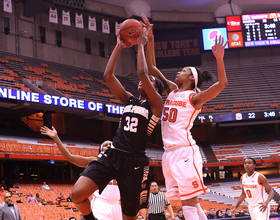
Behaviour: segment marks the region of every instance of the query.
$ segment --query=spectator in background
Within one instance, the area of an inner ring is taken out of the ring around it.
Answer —
[[[215,209],[214,208],[210,208],[209,210],[209,214],[207,216],[208,219],[216,219],[217,217],[215,213]]]
[[[223,218],[223,212],[221,210],[217,210],[216,215],[217,218]]]
[[[245,210],[241,210],[237,215],[236,213],[236,217],[242,217],[247,216],[245,212],[243,211]]]
[[[50,187],[45,183],[47,182],[43,182],[42,189],[43,190],[50,190]]]
[[[39,193],[36,193],[36,200],[40,203],[44,205],[48,204],[47,203],[46,200],[41,198]]]
[[[0,219],[3,220],[21,220],[21,218],[18,206],[13,204],[12,199],[12,197],[10,193],[6,193],[4,196],[4,203],[1,207],[0,205]]]
[[[15,184],[14,188],[22,188],[20,184],[18,183],[16,184]]]
[[[29,197],[27,199],[27,203],[38,203],[37,199],[34,197],[32,193],[30,193]]]
[[[185,220],[182,209],[179,209],[178,212],[177,217],[176,215],[175,220]]]
[[[165,215],[166,220],[170,220],[171,218],[171,216],[169,212],[166,212]]]
[[[226,208],[225,212],[226,210],[226,213],[224,214],[224,218],[232,218],[231,211],[229,208]]]
[[[280,200],[276,211],[278,214],[280,214]]]
[[[65,197],[64,197],[63,193],[59,193],[61,194],[56,198],[57,205],[58,204],[59,206],[62,201],[66,201]]]
[[[144,220],[144,217],[142,215],[138,215],[137,218],[137,220]]]

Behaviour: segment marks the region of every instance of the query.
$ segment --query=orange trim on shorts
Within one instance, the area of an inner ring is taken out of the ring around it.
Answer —
[[[266,213],[267,211],[266,218],[268,220],[269,220],[269,215],[268,208],[267,206]]]
[[[204,189],[204,193],[205,193],[207,189],[204,188],[204,185],[202,180],[197,169],[197,168],[194,163],[194,159],[193,161],[193,164],[196,171],[198,175],[203,191]],[[191,146],[193,153],[194,156],[194,150],[192,144]],[[189,140],[187,136],[188,142]]]
[[[195,167],[194,161],[193,159],[193,163],[193,164],[199,178],[200,184],[201,182],[202,189],[204,192],[204,194],[207,190],[207,187],[205,190],[203,182],[200,176],[196,166]],[[189,135],[187,135],[187,139],[189,143],[189,146],[191,146],[193,154],[193,158],[194,158],[194,150],[189,139]],[[198,109],[195,109],[190,118],[189,123],[186,129],[189,127],[191,121],[194,114],[197,110]],[[191,194],[193,194],[192,192]]]
[[[204,192],[208,189],[207,187],[205,191],[204,187],[203,189],[198,190],[194,192],[188,194],[180,195],[180,197],[187,196],[194,194],[200,191],[204,191]]]

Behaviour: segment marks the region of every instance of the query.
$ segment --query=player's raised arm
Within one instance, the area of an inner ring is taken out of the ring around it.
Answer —
[[[161,111],[163,107],[163,104],[162,99],[158,92],[157,92],[148,75],[148,71],[147,64],[145,59],[144,50],[144,45],[146,44],[147,40],[147,33],[145,28],[138,40],[138,50],[137,65],[137,69],[138,75],[140,79],[146,94],[148,98],[151,105],[152,112],[158,117],[160,117]]]
[[[215,57],[216,57],[218,74],[218,81],[209,88],[199,93],[194,95],[192,99],[193,104],[198,108],[201,108],[203,104],[210,100],[214,98],[228,85],[224,63],[223,59],[224,55],[224,51],[228,41],[224,43],[224,39],[220,35],[219,40],[216,35],[215,44],[212,48],[212,51]]]
[[[165,78],[165,77],[161,72],[156,66],[155,56],[154,43],[153,26],[149,21],[145,14],[142,14],[141,16],[148,33],[148,39],[146,55],[148,70],[150,74],[156,77],[161,80],[166,88],[165,88],[169,94],[172,90],[177,89],[177,85],[171,81]]]
[[[114,49],[110,57],[105,70],[104,75],[103,75],[108,87],[109,87],[112,92],[117,99],[118,99],[125,105],[126,102],[129,97],[133,95],[132,94],[126,91],[114,74],[116,66],[117,61],[120,54],[123,48],[132,47],[129,45],[127,45],[120,40],[120,37],[118,33],[117,40],[117,44]]]
[[[272,188],[268,182],[266,178],[266,177],[261,174],[260,174],[258,178],[259,178],[259,183],[263,185],[268,193],[269,193],[268,198],[263,202],[258,204],[260,204],[259,208],[261,212],[264,212],[266,210],[269,203],[273,198],[274,196],[274,190],[273,192]]]
[[[53,127],[52,126],[52,130],[45,126],[40,128],[41,133],[50,137],[54,140],[57,146],[61,152],[64,157],[70,162],[80,167],[85,167],[93,160],[97,158],[95,157],[85,157],[71,154],[69,151],[63,144],[58,136],[56,129]]]

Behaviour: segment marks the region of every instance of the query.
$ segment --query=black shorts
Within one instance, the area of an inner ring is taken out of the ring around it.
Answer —
[[[165,215],[164,213],[159,213],[161,214],[149,214],[149,220],[166,220]]]
[[[147,208],[148,203],[149,187],[149,161],[146,155],[144,153],[143,155],[126,153],[115,149],[107,149],[104,153],[99,155],[97,159],[88,164],[87,168],[80,174],[89,178],[95,182],[99,188],[100,194],[112,179],[116,179],[119,187],[121,199],[122,213],[128,216],[136,216],[139,210],[143,208]]]

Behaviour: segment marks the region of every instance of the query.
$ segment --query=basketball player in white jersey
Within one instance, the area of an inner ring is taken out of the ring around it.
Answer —
[[[233,216],[235,212],[238,207],[244,200],[246,197],[249,204],[249,212],[252,220],[269,220],[269,216],[270,212],[269,202],[274,198],[274,192],[268,182],[265,176],[260,173],[255,171],[256,161],[252,158],[246,158],[244,161],[244,168],[246,172],[241,178],[242,192],[237,203],[232,212]],[[267,190],[269,194],[266,199],[265,190]]]
[[[193,126],[193,122],[200,111],[204,103],[216,97],[227,85],[227,80],[223,60],[225,47],[228,42],[224,42],[222,37],[216,38],[212,51],[217,61],[218,76],[219,80],[207,90],[200,91],[199,88],[203,82],[209,81],[213,78],[209,72],[200,70],[194,67],[186,67],[177,73],[175,80],[176,84],[166,79],[162,73],[157,69],[155,60],[154,47],[154,38],[152,30],[152,26],[145,15],[142,15],[143,22],[148,31],[148,35],[149,39],[147,49],[147,63],[150,74],[160,79],[165,84],[166,90],[169,94],[165,103],[162,115],[162,135],[165,151],[162,160],[162,164],[167,192],[165,197],[170,200],[181,200],[183,207],[183,213],[186,220],[203,220],[207,219],[198,202],[197,196],[209,192],[209,189],[204,185],[202,175],[202,159],[197,145],[191,134],[190,130]]]
[[[96,190],[93,195],[93,198],[91,202],[92,211],[95,217],[99,220],[122,220],[122,213],[120,203],[120,193],[116,181],[112,180],[105,188],[101,194],[99,194],[99,190]],[[53,138],[56,144],[63,155],[68,161],[80,167],[86,167],[89,163],[98,157],[93,156],[89,157],[85,157],[71,154],[67,148],[63,144],[59,138],[56,131],[54,127],[52,127],[52,130],[46,127],[41,127],[41,133],[50,137]],[[99,155],[104,153],[107,149],[111,147],[112,142],[108,140],[102,143],[99,150]]]

